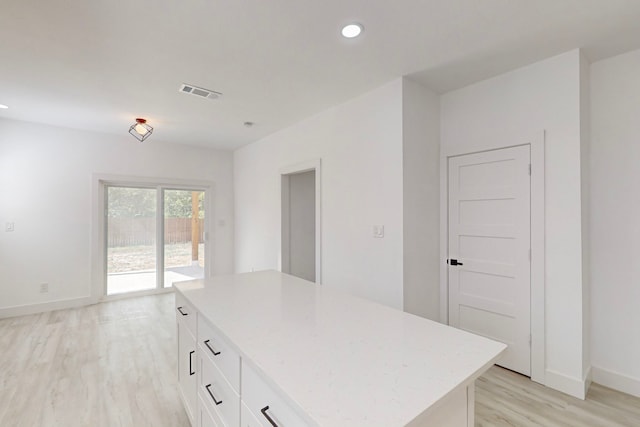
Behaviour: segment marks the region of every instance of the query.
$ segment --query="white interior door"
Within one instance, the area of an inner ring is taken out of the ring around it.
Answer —
[[[449,158],[449,230],[448,243],[449,255],[448,278],[449,300],[449,324],[505,343],[509,347],[499,364],[507,368],[531,376],[530,318],[530,146],[521,146]]]

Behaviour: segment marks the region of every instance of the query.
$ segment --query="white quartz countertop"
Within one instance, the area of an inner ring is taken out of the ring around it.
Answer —
[[[175,287],[211,324],[217,328],[240,353],[244,360],[262,372],[271,384],[282,391],[291,403],[312,422],[321,426],[405,426],[454,390],[468,385],[498,359],[506,345],[338,291],[326,285],[319,285],[274,271],[263,271],[176,283]]]

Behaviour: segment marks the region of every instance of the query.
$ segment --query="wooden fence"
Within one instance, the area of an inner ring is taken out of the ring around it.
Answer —
[[[154,244],[156,239],[156,218],[108,218],[108,247],[114,247],[148,245]],[[165,244],[184,243],[191,242],[192,221],[191,218],[166,218],[164,221],[164,236]],[[199,219],[199,243],[203,243],[204,219]]]

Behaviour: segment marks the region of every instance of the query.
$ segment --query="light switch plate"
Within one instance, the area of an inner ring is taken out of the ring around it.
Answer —
[[[12,222],[7,222],[5,227],[5,231],[8,232],[13,232],[15,229],[15,224]]]

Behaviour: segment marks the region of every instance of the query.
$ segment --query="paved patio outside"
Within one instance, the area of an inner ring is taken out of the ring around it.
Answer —
[[[107,279],[109,295],[153,289],[156,288],[156,272],[152,270],[150,271],[142,271],[126,273],[116,273],[108,275]],[[196,279],[204,277],[204,268],[197,266],[188,266],[171,268],[165,271],[164,280],[164,287],[171,287],[174,282]]]
[[[111,295],[152,289],[156,288],[155,255],[155,246],[132,246],[128,247],[117,247],[108,249],[108,257],[107,294]],[[165,263],[167,267],[164,273],[164,287],[171,287],[173,282],[196,279],[204,277],[204,244],[199,244],[199,261],[191,262],[191,243],[169,245],[165,246]]]

